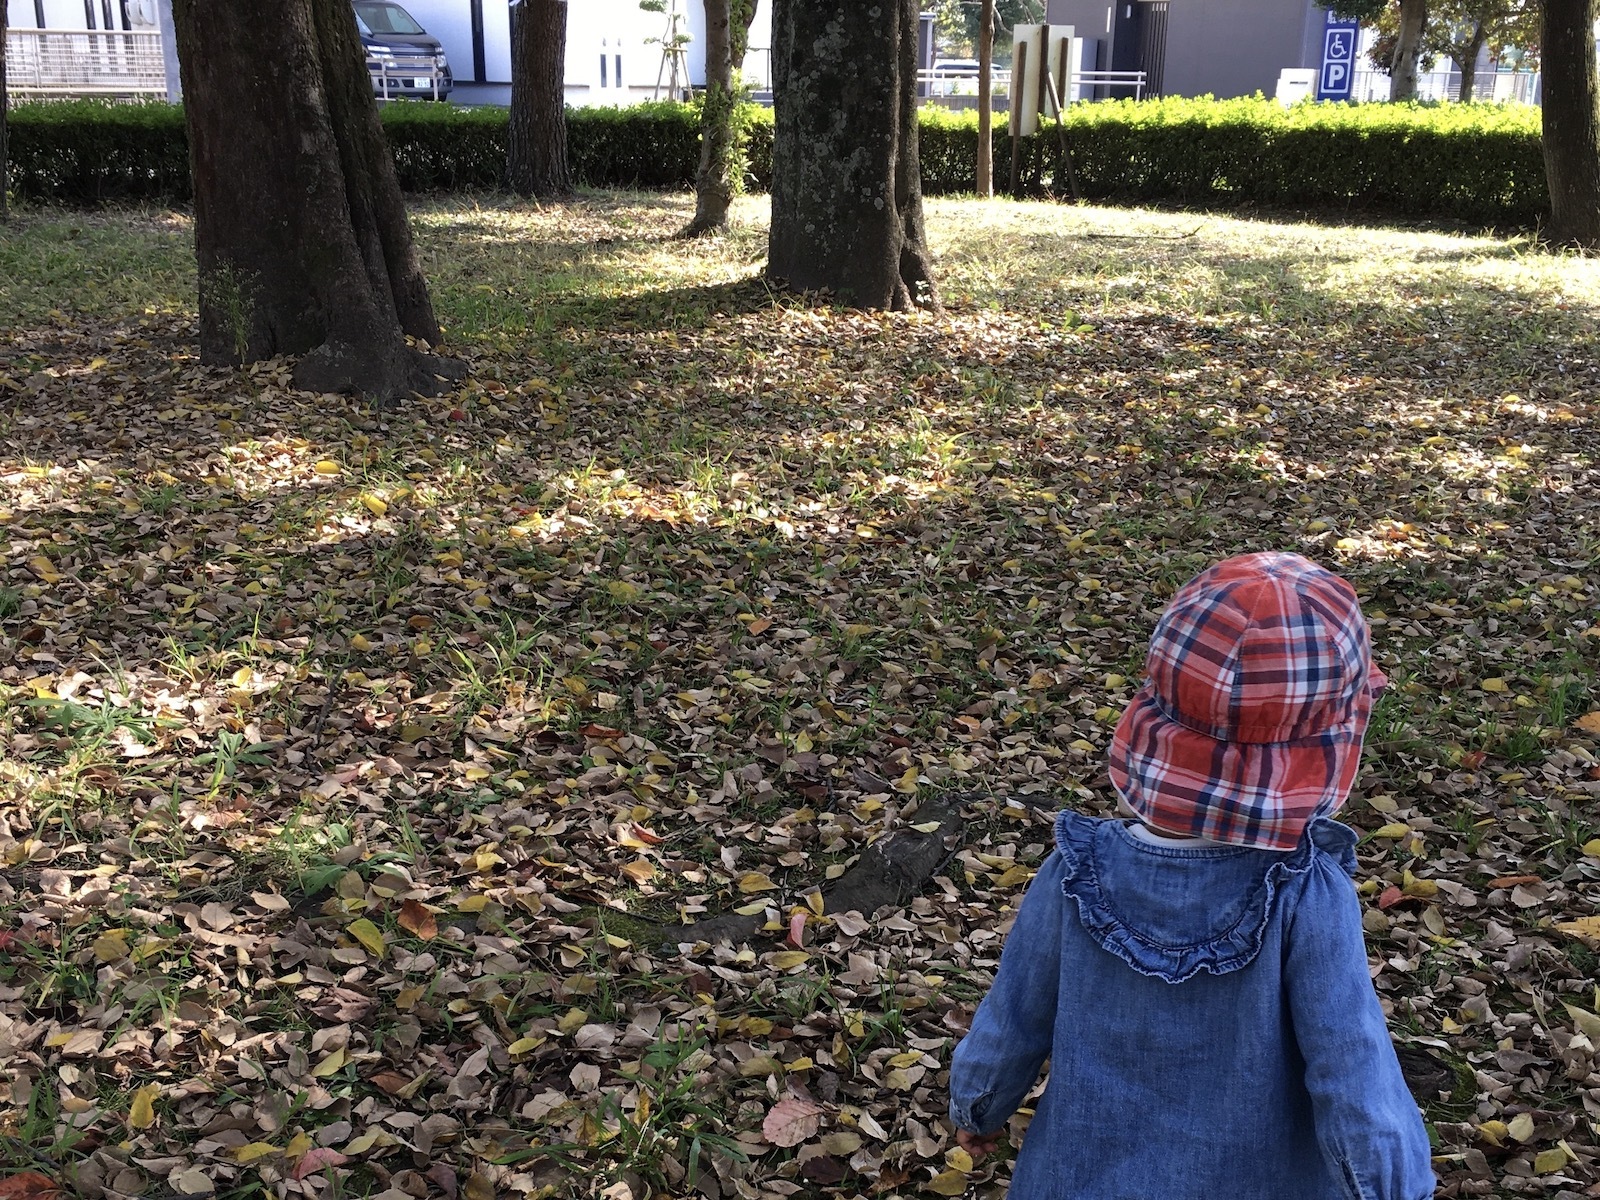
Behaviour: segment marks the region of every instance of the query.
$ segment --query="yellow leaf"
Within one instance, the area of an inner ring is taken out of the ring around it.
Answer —
[[[1594,857],[1600,857],[1600,837],[1589,841],[1581,847],[1581,851],[1584,855]]]
[[[314,1142],[309,1134],[303,1131],[294,1135],[285,1148],[284,1153],[287,1158],[296,1159],[302,1157],[313,1148]]]
[[[945,1196],[957,1196],[966,1191],[968,1183],[967,1173],[953,1169],[947,1169],[937,1175],[925,1185],[926,1190]]]
[[[1011,867],[995,880],[995,887],[1012,887],[1025,882],[1032,878],[1033,870],[1021,865]]]
[[[102,934],[93,941],[92,950],[97,960],[103,963],[114,963],[128,956],[127,932],[120,930],[113,930]]]
[[[465,914],[481,913],[487,905],[487,897],[481,894],[464,897],[457,905],[458,911]]]
[[[1507,681],[1500,677],[1490,677],[1480,681],[1480,688],[1484,691],[1494,693],[1503,693],[1508,691]]]
[[[160,1095],[162,1089],[160,1084],[149,1084],[139,1088],[134,1092],[128,1120],[130,1127],[141,1130],[151,1127],[155,1123],[154,1102]]]
[[[1565,1167],[1567,1159],[1565,1151],[1559,1148],[1553,1148],[1539,1152],[1536,1156],[1533,1163],[1535,1173],[1540,1175],[1554,1173]]]
[[[771,962],[773,967],[779,970],[789,970],[799,966],[809,961],[810,956],[807,952],[795,950],[775,952],[771,956]]]
[[[1384,825],[1374,832],[1373,836],[1380,838],[1391,838],[1396,839],[1408,836],[1411,831],[1410,826],[1403,822],[1393,822]]]
[[[426,992],[426,986],[418,985],[402,989],[396,996],[396,1007],[402,1011],[409,1011]]]
[[[318,475],[334,475],[340,473],[340,468],[338,464],[331,460],[324,459],[315,463],[313,469]]]
[[[1431,879],[1417,879],[1409,869],[1403,873],[1402,891],[1407,896],[1418,898],[1430,898],[1438,894],[1438,883]]]
[[[922,1051],[909,1051],[891,1056],[888,1060],[890,1067],[904,1069],[921,1061]]]
[[[586,1010],[572,1008],[559,1020],[557,1028],[562,1034],[571,1034],[588,1022],[588,1014]]]
[[[268,1156],[278,1153],[277,1148],[268,1143],[262,1142],[253,1142],[233,1149],[233,1155],[236,1161],[242,1165],[247,1164]]]
[[[1514,1117],[1507,1125],[1507,1130],[1510,1137],[1520,1142],[1525,1142],[1532,1136],[1535,1125],[1533,1117],[1527,1113],[1523,1113]]]
[[[740,891],[745,894],[752,894],[769,890],[776,890],[778,886],[765,874],[758,872],[749,872],[739,877],[737,884]]]
[[[1600,948],[1600,916],[1587,916],[1567,922],[1558,923],[1553,927],[1558,931],[1575,937],[1593,947]]]
[[[805,753],[813,749],[814,743],[809,733],[805,731],[801,731],[796,737],[794,743],[794,748],[797,753]]]
[[[46,583],[52,585],[60,582],[61,576],[49,559],[43,555],[38,555],[29,559],[27,564],[30,570],[39,578]]]
[[[656,873],[655,867],[648,861],[644,859],[637,859],[621,868],[621,873],[634,882],[641,885],[653,879]]]
[[[354,937],[374,956],[381,958],[385,952],[386,944],[382,933],[373,922],[366,918],[359,918],[348,927],[348,932]]]
[[[513,1055],[519,1055],[528,1053],[542,1045],[548,1040],[543,1037],[525,1037],[512,1042],[508,1047],[508,1052]]]
[[[464,773],[465,778],[470,782],[480,782],[491,777],[492,771],[480,765],[468,766]]]
[[[1104,684],[1107,688],[1114,689],[1124,686],[1127,682],[1127,678],[1123,675],[1113,673],[1106,676]]]
[[[1582,731],[1592,734],[1600,735],[1600,710],[1595,710],[1587,713],[1575,720],[1573,724]]]
[[[947,1150],[945,1157],[946,1164],[949,1168],[966,1173],[971,1172],[974,1165],[970,1154],[963,1148],[956,1146]]]
[[[350,646],[355,650],[359,652],[366,652],[374,648],[374,643],[364,635],[360,633],[356,633],[350,639]]]
[[[824,915],[825,909],[825,899],[820,891],[815,891],[807,894],[804,898],[806,905],[812,913],[819,917]]]
[[[941,823],[937,821],[930,821],[917,824],[911,827],[915,830],[922,833],[933,833],[941,828]]]
[[[380,517],[387,515],[388,503],[380,497],[367,493],[360,497],[362,505],[375,516]]]
[[[919,773],[919,768],[913,766],[908,768],[894,785],[895,790],[904,794],[911,794],[917,790]]]
[[[1563,1002],[1564,1007],[1573,1021],[1577,1029],[1583,1033],[1593,1042],[1600,1044],[1600,1016],[1582,1009],[1568,1002]]]
[[[1486,1120],[1478,1128],[1478,1132],[1486,1141],[1495,1146],[1501,1146],[1509,1133],[1508,1127],[1505,1123],[1498,1120]]]
[[[345,1049],[341,1048],[330,1053],[313,1068],[311,1072],[313,1077],[321,1079],[329,1078],[343,1068],[347,1061],[348,1057]]]

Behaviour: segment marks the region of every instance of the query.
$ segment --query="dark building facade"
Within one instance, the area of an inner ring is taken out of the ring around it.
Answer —
[[[1048,22],[1075,26],[1075,35],[1094,47],[1092,57],[1086,53],[1084,65],[1102,71],[1145,71],[1146,94],[1194,96],[1210,93],[1220,98],[1274,93],[1281,70],[1320,67],[1326,10],[1307,0],[1048,0]],[[1132,95],[1131,87],[1100,88],[1101,96]]]

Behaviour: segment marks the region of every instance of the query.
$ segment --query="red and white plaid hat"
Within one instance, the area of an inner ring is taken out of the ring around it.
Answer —
[[[1274,850],[1293,850],[1310,821],[1336,812],[1353,784],[1373,699],[1388,681],[1372,662],[1369,631],[1350,583],[1295,553],[1254,553],[1227,559],[1201,573],[1179,590],[1152,635],[1143,685],[1117,725],[1110,752],[1110,778],[1125,803],[1148,825],[1164,832]]]

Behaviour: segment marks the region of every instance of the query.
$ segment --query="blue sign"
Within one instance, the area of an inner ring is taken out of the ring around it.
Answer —
[[[1359,34],[1358,22],[1339,20],[1332,11],[1327,11],[1317,95],[1320,100],[1350,100],[1353,83]]]

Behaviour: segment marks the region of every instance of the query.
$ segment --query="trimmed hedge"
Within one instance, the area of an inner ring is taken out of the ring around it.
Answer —
[[[1080,186],[1090,198],[1302,209],[1338,209],[1509,226],[1537,225],[1548,209],[1537,109],[1517,106],[1299,104],[1289,109],[1263,97],[1220,101],[1209,98],[1110,101],[1072,106],[1067,124]],[[12,180],[20,198],[78,204],[117,201],[188,202],[189,185],[182,109],[176,105],[22,104],[12,111]],[[569,109],[569,153],[575,176],[585,186],[677,189],[691,186],[698,158],[698,109],[660,102],[622,109]],[[408,192],[492,189],[502,185],[508,120],[505,110],[408,103],[388,106],[382,114],[402,185]],[[971,191],[976,153],[976,115],[928,108],[921,117],[922,187],[930,194]],[[1023,143],[1021,181],[1029,194],[1066,193],[1056,133],[1052,126]],[[750,185],[760,190],[771,180],[772,112],[758,109],[749,134]],[[1001,117],[994,136],[997,184],[1009,173],[1010,143]]]

